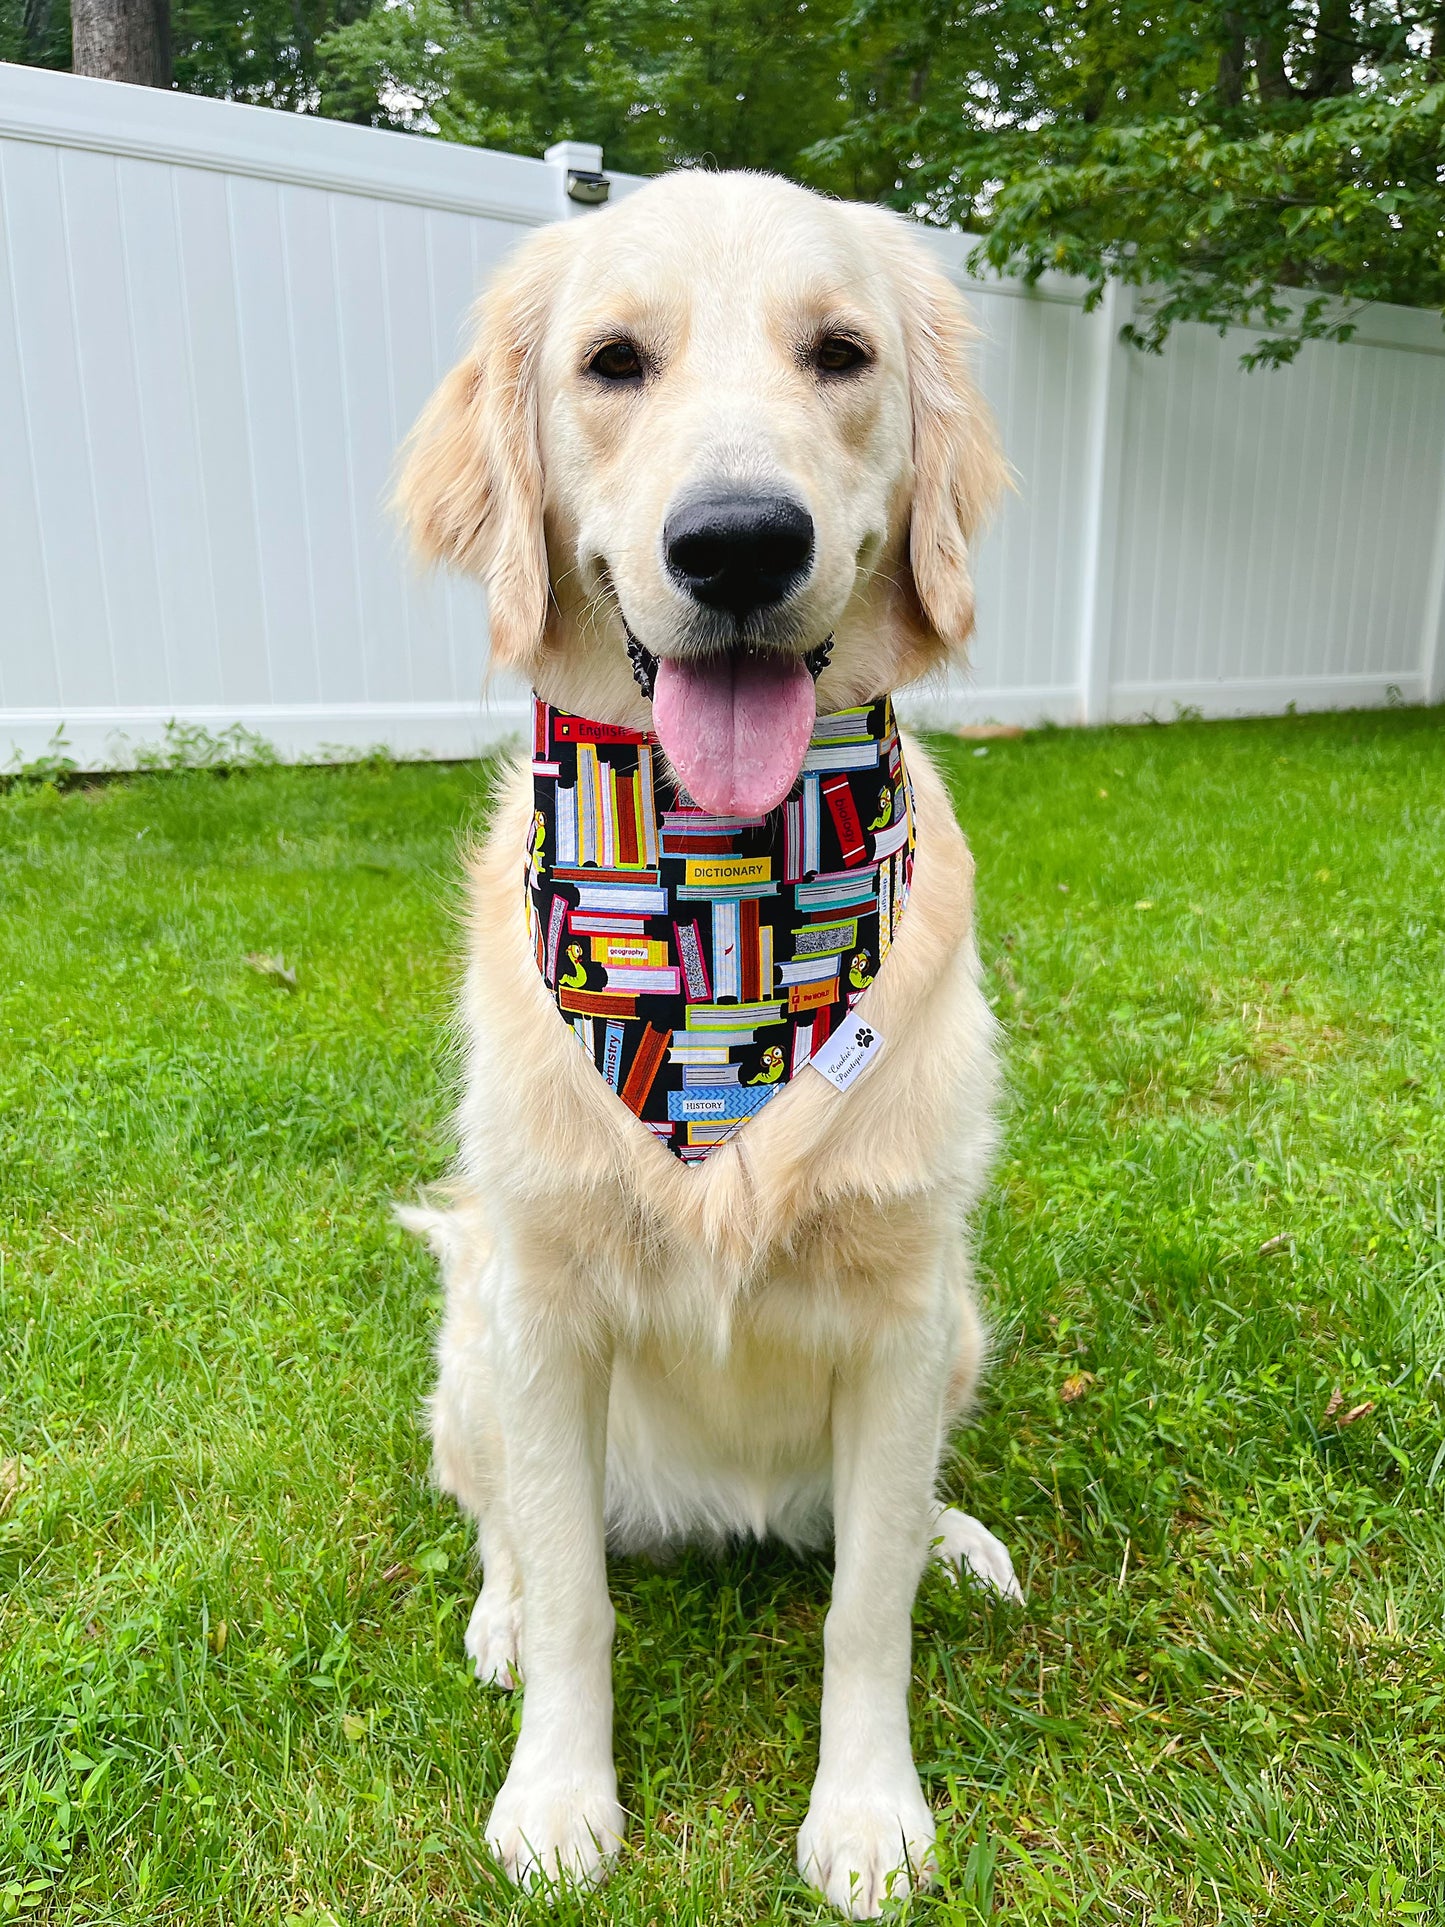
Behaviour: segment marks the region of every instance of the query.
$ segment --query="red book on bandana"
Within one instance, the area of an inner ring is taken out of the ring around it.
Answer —
[[[861,862],[866,854],[866,845],[857,808],[848,779],[843,774],[834,774],[823,781],[821,787],[834,822],[845,865],[851,867]]]

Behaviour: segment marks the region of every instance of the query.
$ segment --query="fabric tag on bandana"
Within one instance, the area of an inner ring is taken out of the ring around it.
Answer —
[[[877,1029],[865,1021],[849,1017],[808,1060],[839,1091],[846,1091],[881,1052],[885,1040]]]

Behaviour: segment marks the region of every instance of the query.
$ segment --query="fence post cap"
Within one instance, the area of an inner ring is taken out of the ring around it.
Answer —
[[[569,140],[553,143],[545,151],[544,159],[555,166],[572,171],[600,174],[603,170],[603,147],[599,144]]]
[[[554,142],[545,152],[545,160],[556,169],[561,187],[560,210],[564,217],[605,204],[609,198],[610,182],[603,169],[603,148],[598,144],[575,141]]]

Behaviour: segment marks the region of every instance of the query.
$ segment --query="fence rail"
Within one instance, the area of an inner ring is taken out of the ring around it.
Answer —
[[[470,584],[413,576],[383,505],[395,447],[455,352],[473,294],[522,230],[576,211],[564,194],[568,152],[540,162],[224,103],[0,65],[0,761],[39,757],[59,730],[83,766],[121,764],[174,720],[219,732],[239,722],[292,756],[315,757],[383,743],[402,753],[468,754],[518,727],[522,692],[502,681],[484,695],[485,604]],[[908,699],[923,720],[1096,721],[1195,708],[1211,715],[1442,699],[1445,683],[1445,345],[1437,316],[1370,308],[1349,345],[1312,344],[1289,371],[1245,376],[1237,363],[1248,336],[1180,328],[1163,357],[1147,359],[1119,343],[1129,290],[1087,315],[1078,284],[969,280],[966,237],[929,233],[946,267],[967,287],[982,334],[980,369],[1020,485],[979,555],[980,626],[970,669]]]

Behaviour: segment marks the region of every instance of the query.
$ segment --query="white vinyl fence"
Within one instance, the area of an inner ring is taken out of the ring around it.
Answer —
[[[485,618],[481,595],[464,583],[414,577],[383,506],[395,447],[456,351],[476,289],[526,227],[588,214],[566,197],[567,164],[586,166],[586,149],[537,161],[211,101],[0,65],[0,760],[38,757],[59,729],[83,766],[123,763],[173,718],[217,732],[239,722],[296,757],[385,743],[401,753],[466,754],[518,726],[522,692],[500,683],[484,696]],[[1212,715],[1441,699],[1445,687],[1445,339],[1436,315],[1369,309],[1349,346],[1312,346],[1286,373],[1243,375],[1237,361],[1249,338],[1184,327],[1159,359],[1120,346],[1127,290],[1087,317],[1075,284],[966,283],[983,336],[981,367],[1020,485],[980,555],[980,625],[970,673],[912,703],[932,720],[1093,721],[1197,708]],[[932,243],[962,281],[966,239],[936,234]]]

